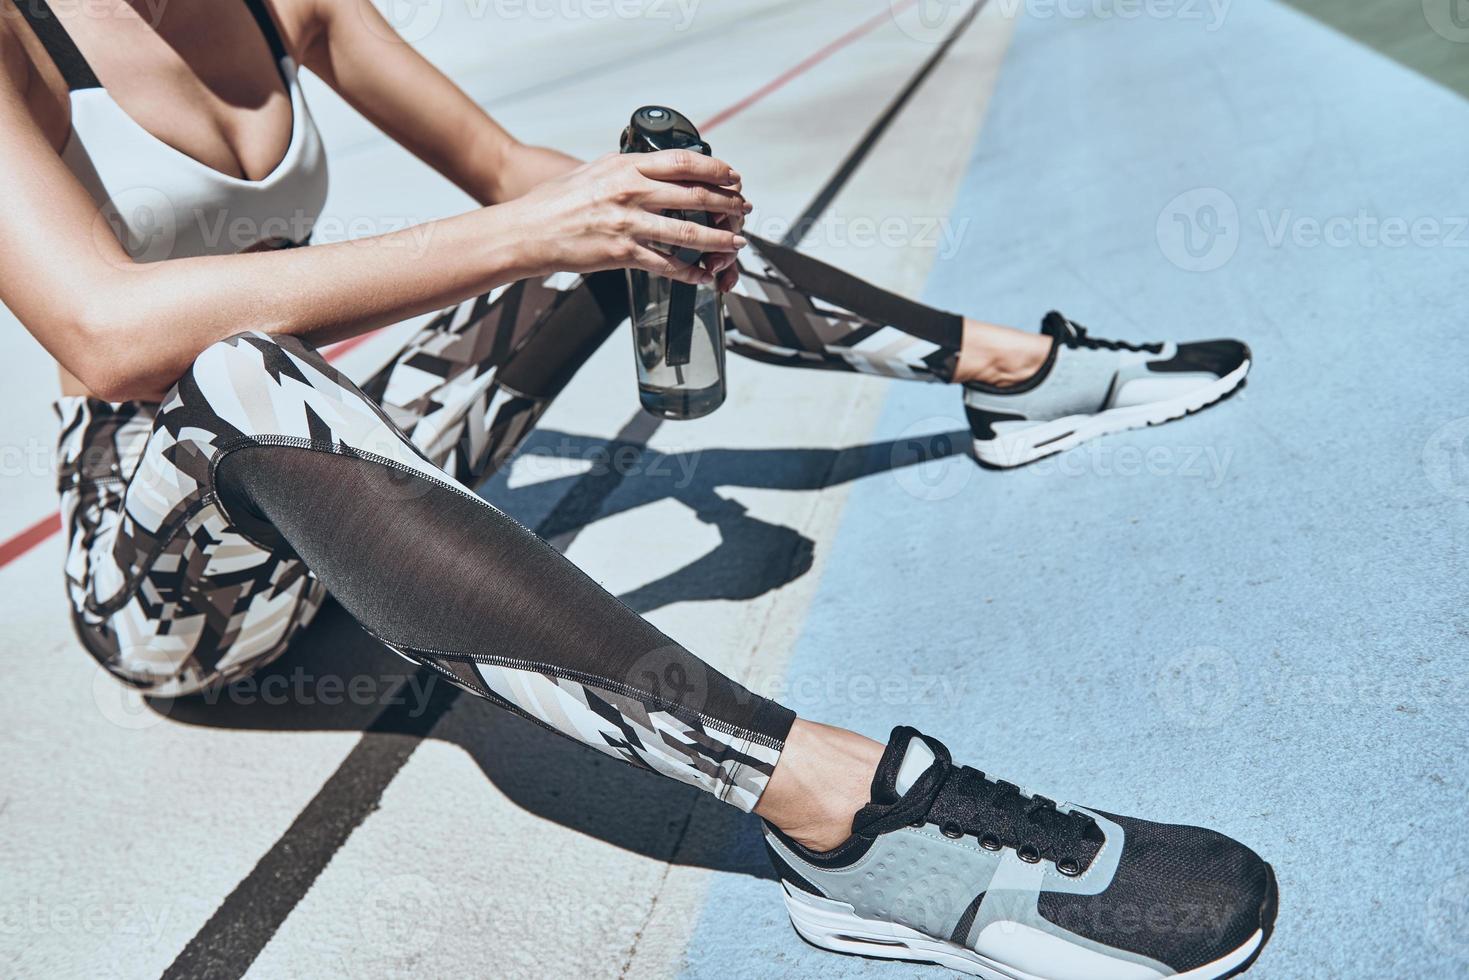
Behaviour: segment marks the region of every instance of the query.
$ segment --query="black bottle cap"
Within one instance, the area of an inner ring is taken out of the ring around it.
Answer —
[[[708,145],[702,141],[695,125],[679,112],[665,106],[649,105],[637,109],[632,115],[629,125],[622,135],[621,148],[623,152],[655,152],[660,150],[686,148],[708,155],[712,152]]]
[[[634,118],[636,125],[646,133],[650,135],[660,135],[670,132],[675,128],[676,120],[676,114],[671,110],[657,106],[645,106],[636,111]]]

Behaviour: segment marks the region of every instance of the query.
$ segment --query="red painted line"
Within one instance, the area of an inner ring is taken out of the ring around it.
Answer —
[[[59,511],[44,518],[0,544],[0,569],[22,556],[61,530],[61,521]],[[337,343],[322,353],[328,362],[344,355],[364,341],[375,335],[374,331]]]
[[[918,0],[901,0],[892,4],[889,9],[874,16],[831,42],[742,99],[716,114],[699,126],[701,133],[710,130],[774,92],[778,90],[813,67],[854,42],[914,4]]]
[[[323,351],[323,355],[326,360],[332,361],[348,353],[368,340],[376,336],[379,331],[373,330],[347,339],[330,346]]]
[[[900,0],[887,10],[875,15],[816,51],[778,76],[735,103],[717,113],[699,126],[700,132],[706,132],[742,112],[881,25],[914,4],[918,0]],[[19,558],[61,530],[61,524],[59,512],[44,518],[0,544],[0,568]],[[323,355],[329,362],[342,357],[376,335],[379,331],[371,331],[339,342],[323,350]]]
[[[18,558],[60,530],[61,522],[59,513],[53,513],[14,536],[0,545],[0,568]]]

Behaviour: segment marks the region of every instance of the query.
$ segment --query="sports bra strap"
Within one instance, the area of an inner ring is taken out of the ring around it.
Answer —
[[[70,91],[102,87],[92,69],[52,10],[47,0],[11,0],[28,22],[46,51],[56,65]],[[277,69],[284,72],[279,63],[287,54],[284,43],[263,0],[244,0],[268,45]]]
[[[273,57],[274,62],[279,66],[281,60],[287,56],[286,48],[273,19],[263,0],[244,0],[253,15],[268,45]]]
[[[47,0],[13,0],[14,4],[26,19],[60,72],[69,90],[74,90],[102,87],[91,68],[51,9]]]

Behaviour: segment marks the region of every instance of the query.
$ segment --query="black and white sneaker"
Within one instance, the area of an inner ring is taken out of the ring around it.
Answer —
[[[1001,468],[1021,465],[1070,448],[1092,437],[1176,419],[1218,401],[1242,383],[1250,367],[1250,348],[1236,340],[1218,340],[1177,344],[1169,342],[1137,345],[1091,338],[1084,328],[1053,311],[1045,316],[1041,332],[1054,338],[1047,362],[1030,380],[1002,388],[975,382],[965,384],[964,403],[980,462]]]
[[[1215,980],[1240,974],[1252,964],[1271,934],[1278,894],[1272,868],[1248,848],[1218,833],[1199,828],[1159,824],[1053,802],[967,767],[955,767],[945,746],[909,727],[895,728],[873,782],[872,802],[855,815],[852,838],[830,852],[812,852],[767,824],[765,839],[783,888],[792,923],[803,938],[824,949],[887,959],[930,962],[991,980],[1153,980],[1164,977]]]

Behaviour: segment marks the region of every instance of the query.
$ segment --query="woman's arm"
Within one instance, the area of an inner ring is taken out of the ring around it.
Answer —
[[[24,99],[33,69],[9,30],[0,29],[0,172],[5,174],[5,207],[0,216],[0,298],[53,356],[92,391],[109,400],[156,399],[186,370],[198,353],[215,341],[247,329],[304,335],[317,344],[333,341],[474,296],[506,282],[559,270],[582,272],[633,266],[689,282],[708,282],[703,270],[676,265],[645,242],[663,242],[715,252],[733,252],[745,242],[730,232],[666,218],[656,212],[680,207],[742,214],[745,202],[728,188],[739,180],[724,162],[681,151],[625,157],[610,156],[579,167],[513,202],[371,238],[304,249],[135,264],[123,251],[91,199],[42,134]]]
[[[573,170],[581,161],[557,150],[520,143],[415,49],[400,39],[370,0],[276,0],[289,32],[302,51],[303,64],[321,77],[352,106],[399,143],[484,205],[516,199],[540,184]],[[707,256],[703,267],[717,276],[720,288],[729,291],[739,276],[733,254]],[[743,214],[731,214],[721,225],[736,234],[742,230]]]
[[[457,86],[410,45],[401,40],[370,0],[277,0],[287,22],[286,31],[296,35],[304,63],[358,111],[388,135],[484,205],[495,204],[517,198],[544,181],[562,175],[582,162],[557,150],[520,143],[487,114]]]

